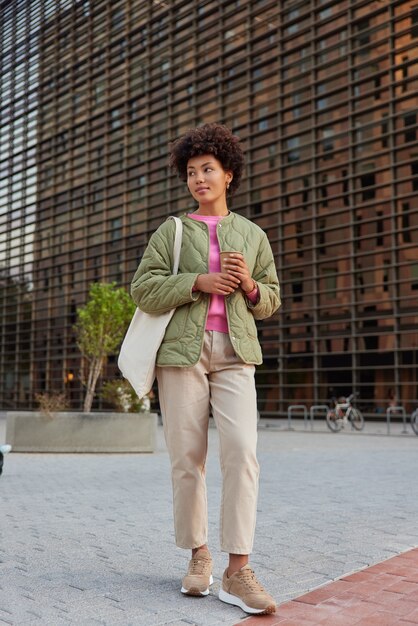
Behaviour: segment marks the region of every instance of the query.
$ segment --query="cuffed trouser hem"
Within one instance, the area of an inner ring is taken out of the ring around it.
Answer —
[[[252,553],[252,546],[247,549],[243,548],[233,548],[235,547],[230,548],[226,546],[221,546],[221,552],[227,553],[229,554],[244,555],[248,555]]]
[[[204,545],[207,545],[208,541],[206,540],[194,545],[187,545],[176,541],[176,547],[180,548],[181,549],[192,550],[198,548],[199,548]]]

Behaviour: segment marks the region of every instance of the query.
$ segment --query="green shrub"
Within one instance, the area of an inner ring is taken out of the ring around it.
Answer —
[[[135,413],[149,411],[150,407],[150,400],[148,395],[141,399],[140,400],[128,381],[124,379],[118,379],[116,380],[108,381],[103,384],[100,395],[106,402],[110,404],[118,411]]]

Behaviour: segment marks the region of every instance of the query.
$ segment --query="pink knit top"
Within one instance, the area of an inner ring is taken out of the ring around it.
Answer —
[[[209,266],[208,268],[210,273],[218,273],[221,271],[219,242],[217,236],[217,227],[218,223],[222,218],[222,216],[212,216],[189,214],[190,218],[207,223],[209,231]],[[228,326],[225,302],[225,296],[217,294],[211,294],[209,309],[206,325],[206,330],[218,331],[219,332],[228,333]],[[258,287],[245,296],[254,304],[258,301]]]

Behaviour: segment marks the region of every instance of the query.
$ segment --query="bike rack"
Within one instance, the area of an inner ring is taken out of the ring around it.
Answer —
[[[387,435],[391,434],[390,433],[390,417],[392,413],[401,413],[402,415],[403,423],[403,427],[402,434],[407,434],[408,432],[406,426],[406,412],[403,406],[396,406],[394,407],[388,407],[386,411],[387,423]]]
[[[327,405],[312,405],[310,409],[310,416],[311,430],[313,430],[313,425],[315,413],[318,411],[325,411],[325,413],[331,408]]]
[[[288,418],[288,430],[292,430],[291,425],[291,421],[292,413],[295,412],[301,412],[303,413],[304,421],[304,427],[306,430],[307,426],[307,419],[308,413],[306,405],[290,405],[287,412]]]

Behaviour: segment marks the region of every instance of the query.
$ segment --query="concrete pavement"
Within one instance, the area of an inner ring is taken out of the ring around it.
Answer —
[[[181,578],[186,569],[189,555],[175,547],[173,537],[169,464],[160,426],[157,454],[96,455],[8,454],[0,481],[0,624],[58,626],[66,624],[120,626],[230,626],[247,617],[240,609],[225,605],[216,598],[226,561],[218,542],[220,486],[217,432],[212,428],[209,433],[208,490],[210,517],[210,544],[215,563],[214,584],[208,598],[186,598],[179,593]],[[251,561],[259,577],[280,604],[325,583],[417,546],[418,500],[415,495],[418,464],[418,437],[403,435],[390,436],[283,430],[270,425],[259,432],[259,457],[261,468],[259,511],[254,554]],[[0,442],[4,424],[0,419]]]

